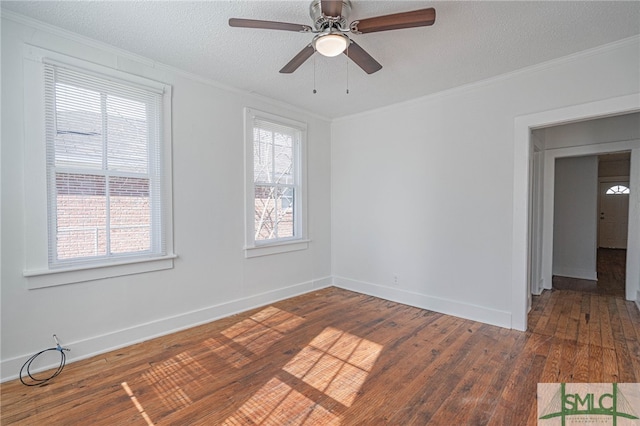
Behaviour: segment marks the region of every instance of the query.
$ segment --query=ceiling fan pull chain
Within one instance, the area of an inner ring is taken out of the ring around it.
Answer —
[[[316,88],[316,59],[314,54],[313,63],[313,94],[315,94],[317,93]]]
[[[347,44],[346,57],[346,94],[349,94],[349,44],[351,43]]]

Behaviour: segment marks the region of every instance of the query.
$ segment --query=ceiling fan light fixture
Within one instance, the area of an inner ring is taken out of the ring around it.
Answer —
[[[315,38],[313,44],[316,51],[324,56],[331,57],[339,56],[345,50],[349,42],[348,37],[342,34],[334,33],[328,33],[326,34],[322,34]]]

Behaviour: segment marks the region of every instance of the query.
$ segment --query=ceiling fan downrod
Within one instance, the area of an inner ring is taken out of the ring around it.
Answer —
[[[349,0],[323,2],[322,0],[313,0],[310,5],[309,11],[316,32],[324,32],[327,30],[331,30],[348,33],[349,31],[348,18],[351,11],[351,1]]]

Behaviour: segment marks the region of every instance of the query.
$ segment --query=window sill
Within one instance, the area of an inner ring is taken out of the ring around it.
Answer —
[[[307,249],[310,240],[306,239],[304,240],[297,240],[275,243],[249,247],[245,247],[245,258],[250,258],[275,254],[277,254]]]
[[[36,270],[26,270],[22,273],[27,279],[27,289],[36,289],[95,280],[169,269],[173,269],[173,262],[177,255],[172,254],[167,256],[153,258],[133,259],[112,263],[75,266],[71,268],[67,268]]]

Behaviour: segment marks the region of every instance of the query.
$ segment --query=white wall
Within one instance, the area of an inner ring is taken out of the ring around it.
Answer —
[[[54,332],[72,351],[68,355],[72,360],[233,313],[330,284],[330,123],[323,118],[207,82],[152,62],[61,31],[2,19],[2,180],[1,336],[2,379],[15,377],[26,358],[37,351],[52,346]],[[22,50],[25,42],[173,85],[173,168],[175,263],[171,270],[27,291],[23,270],[25,264],[24,183],[23,131],[23,88],[29,81],[23,81]],[[246,105],[308,123],[308,212],[310,245],[308,250],[249,259],[244,258],[244,234],[243,109]]]
[[[598,160],[597,156],[561,158],[556,160],[555,169],[554,214],[553,239],[553,275],[592,280],[597,280],[597,228]]]
[[[612,142],[640,139],[640,113],[631,113],[622,115],[590,120],[538,129],[533,132],[537,137],[543,137],[545,141],[545,149],[553,149]]]
[[[521,288],[513,286],[514,276],[521,280],[520,262],[528,247],[519,230],[526,226],[528,193],[514,193],[514,188],[526,190],[529,146],[514,153],[516,117],[634,94],[640,92],[639,41],[635,38],[623,42],[498,78],[379,110],[336,120],[332,127],[332,256],[334,280],[340,286],[439,311],[508,327],[523,328],[526,321],[526,278]],[[398,275],[398,286],[393,286],[392,275]]]

